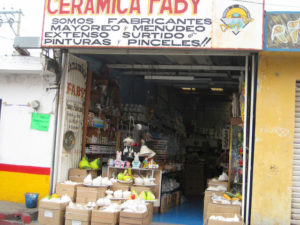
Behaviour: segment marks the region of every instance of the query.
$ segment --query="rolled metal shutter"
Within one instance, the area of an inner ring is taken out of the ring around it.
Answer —
[[[297,80],[296,85],[296,92],[295,113],[295,120],[294,139],[294,143],[293,164],[293,175],[292,194],[291,215],[291,224],[298,224],[300,225],[300,81],[298,82]]]

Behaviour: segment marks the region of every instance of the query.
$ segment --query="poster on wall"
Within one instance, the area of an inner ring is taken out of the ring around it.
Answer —
[[[300,51],[300,41],[299,37],[300,23],[300,12],[269,12],[266,14],[265,27],[265,43],[264,50],[279,51],[277,50],[284,51]]]
[[[262,49],[264,0],[257,0],[258,5],[250,2],[239,2],[232,0],[118,0],[46,0],[45,6],[42,39],[41,40],[41,47],[88,47],[107,48],[111,47],[116,48],[162,48],[225,49]]]
[[[32,113],[32,116],[30,129],[34,130],[43,131],[48,131],[49,129],[50,118],[50,114],[34,113]]]

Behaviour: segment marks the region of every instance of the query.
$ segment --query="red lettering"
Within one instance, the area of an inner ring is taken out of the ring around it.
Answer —
[[[53,11],[52,11],[50,6],[51,4],[51,0],[48,0],[47,5],[47,9],[48,13],[53,15],[57,13],[58,10],[57,9]]]
[[[73,84],[69,82],[68,81],[67,88],[67,94],[69,94],[69,93],[72,89]]]
[[[79,0],[79,2],[77,5],[76,2],[78,0],[72,0],[72,14],[75,14],[75,9],[76,9],[78,14],[82,14],[82,12],[81,7],[83,3],[82,0]]]
[[[172,10],[171,0],[163,0],[163,2],[161,6],[160,13],[161,14],[165,13],[163,12],[165,11],[169,11],[169,14],[172,14],[173,11]]]
[[[94,14],[94,9],[93,0],[87,0],[86,6],[84,14],[87,14],[88,11],[90,11],[90,13]]]
[[[83,88],[79,86],[75,86],[73,83],[69,82],[68,81],[67,88],[67,94],[69,94],[73,96],[80,97],[84,98],[85,96],[85,90],[86,92],[85,88]]]
[[[71,95],[75,96],[76,95],[75,90],[75,85],[72,84],[72,86]]]
[[[186,11],[188,7],[188,2],[187,4],[186,0],[175,0],[174,13],[175,14],[181,14],[185,12],[186,12]],[[182,4],[184,5],[183,9],[179,9],[179,5]]]
[[[106,14],[108,14],[110,9],[110,0],[97,0],[97,14],[99,14],[100,10],[101,7],[101,12],[104,12],[105,8],[106,10]]]
[[[80,96],[81,94],[81,87],[79,86],[77,86],[77,91],[76,96]]]
[[[116,1],[118,0],[112,0],[112,9],[111,14],[115,14],[116,6]]]
[[[64,0],[59,0],[61,1],[60,4],[60,8],[59,13],[62,14],[70,14],[70,11],[66,10],[64,10],[64,7],[70,7],[70,3],[65,3]]]
[[[150,5],[148,14],[153,14],[153,4],[156,2],[160,2],[160,0],[150,0]]]
[[[200,1],[201,0],[191,0],[193,4],[193,14],[197,14],[198,6],[198,5]]]
[[[134,10],[135,11],[136,11],[137,14],[140,14],[140,1],[138,0],[132,0],[131,3],[130,9],[129,13],[132,14]],[[135,3],[136,1],[136,5],[135,7]]]
[[[128,10],[128,8],[126,8],[123,10],[121,10],[120,6],[121,8],[120,4],[121,6],[121,1],[119,0],[117,0],[117,12],[120,14],[125,14]]]

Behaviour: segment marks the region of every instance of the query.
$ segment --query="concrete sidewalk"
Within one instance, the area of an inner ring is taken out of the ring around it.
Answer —
[[[25,204],[15,203],[14,202],[0,201],[0,224],[18,224],[19,221],[21,225],[22,224],[30,224],[30,222],[36,220],[37,218],[38,213],[38,209],[36,208],[31,208],[33,209],[26,208]],[[13,221],[11,222],[8,221]]]

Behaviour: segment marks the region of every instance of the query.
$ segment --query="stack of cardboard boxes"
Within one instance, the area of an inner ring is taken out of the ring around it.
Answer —
[[[214,191],[206,190],[205,192],[204,201],[204,205],[203,218],[204,224],[209,225],[243,225],[243,223],[241,217],[241,206],[239,205],[228,204],[214,203],[212,200],[212,196],[213,194],[217,196],[224,196],[225,192],[226,191]],[[239,218],[239,222],[228,222],[213,220],[209,218],[212,216],[221,216],[225,218],[234,218],[236,214]],[[228,183],[223,181],[217,181],[212,179],[208,181],[208,187],[214,187],[221,186],[225,187],[225,188],[227,192]]]
[[[91,225],[114,225],[119,224],[120,216],[120,212],[106,212],[98,209],[94,209],[92,212],[91,221]]]
[[[38,223],[41,225],[60,225],[64,224],[65,216],[65,212],[66,208],[69,203],[69,202],[60,203],[54,202],[39,201],[38,219]]]
[[[102,198],[106,196],[105,191],[108,189],[105,187],[89,187],[79,186],[78,188],[77,186],[76,203],[78,203],[85,204],[89,202],[95,202],[100,198]]]
[[[153,205],[152,203],[148,203],[147,206],[147,211],[144,213],[136,213],[120,211],[120,224],[118,225],[147,225],[151,224],[153,215]]]
[[[162,195],[161,199],[160,212],[162,214],[167,212],[174,207],[180,205],[181,199],[181,191],[176,191],[171,193]]]
[[[131,224],[140,225],[148,225],[152,222],[153,208],[153,203],[147,203],[148,211],[144,213],[113,212],[107,212],[99,210],[97,207],[92,210],[81,208],[77,208],[69,207],[69,202],[60,203],[56,202],[46,201],[42,199],[39,203],[39,210],[38,221],[39,225],[115,225],[127,225]],[[56,188],[56,193],[61,196],[64,195],[68,195],[72,201],[83,205],[89,202],[95,202],[100,198],[105,197],[105,191],[108,189],[104,187],[87,187],[80,184],[57,183]],[[70,169],[69,178],[76,177],[76,182],[82,182],[84,178],[82,174],[88,175],[85,170],[78,170],[79,174],[74,173],[74,169]],[[117,183],[110,188],[113,190],[121,190],[125,191],[130,189],[129,185]],[[114,201],[112,202],[120,204],[125,201]]]
[[[93,211],[86,209],[76,209],[68,207],[66,208],[65,219],[65,225],[72,225],[76,224],[81,225],[90,225],[91,223],[91,212]]]

